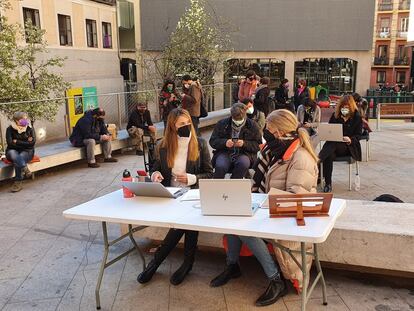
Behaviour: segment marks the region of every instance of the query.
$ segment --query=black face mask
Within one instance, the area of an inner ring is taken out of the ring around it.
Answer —
[[[190,125],[186,125],[184,126],[183,126],[177,129],[177,132],[180,137],[189,137],[191,132],[191,130]]]
[[[275,136],[267,129],[264,129],[263,132],[263,137],[266,141],[268,144],[276,140]]]

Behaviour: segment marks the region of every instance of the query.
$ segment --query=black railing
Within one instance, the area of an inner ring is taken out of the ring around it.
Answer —
[[[116,0],[90,0],[96,2],[110,5],[114,5],[116,4]]]
[[[378,11],[392,11],[393,9],[393,4],[391,3],[379,3],[378,6]]]
[[[389,65],[389,58],[387,57],[375,57],[374,60],[374,65]]]
[[[410,65],[410,61],[408,57],[396,57],[394,60],[394,65],[398,66],[399,65]]]

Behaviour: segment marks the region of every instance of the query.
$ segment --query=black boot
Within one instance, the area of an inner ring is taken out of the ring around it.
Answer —
[[[154,259],[152,260],[151,260],[147,266],[144,270],[144,271],[139,274],[137,278],[137,281],[142,284],[149,282],[155,273],[158,268],[160,264]]]
[[[256,300],[256,306],[265,306],[270,305],[274,303],[280,298],[286,295],[287,293],[287,287],[285,283],[282,279],[278,278],[277,279],[271,280],[269,285],[265,292]]]
[[[186,258],[183,263],[179,268],[179,269],[174,272],[170,279],[170,283],[173,285],[177,285],[181,284],[187,275],[192,269],[193,264],[194,260],[194,256],[193,258]]]
[[[241,276],[240,266],[236,263],[237,264],[230,264],[226,266],[225,270],[211,281],[210,284],[211,287],[218,287],[223,285],[227,283],[230,279],[235,278],[237,278]]]

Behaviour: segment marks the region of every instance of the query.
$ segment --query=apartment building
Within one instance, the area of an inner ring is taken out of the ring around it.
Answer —
[[[9,2],[12,7],[4,13],[8,18],[9,22],[23,25],[28,21],[46,31],[45,35],[48,45],[49,55],[66,57],[65,65],[60,70],[66,80],[70,82],[73,87],[96,87],[99,93],[118,92],[123,91],[123,80],[119,68],[117,20],[116,11],[116,0],[13,0]]]
[[[410,0],[377,0],[376,2],[373,39],[371,77],[370,86],[374,88],[383,85],[393,86],[397,84],[409,86],[410,82],[411,48],[407,47],[407,37],[409,24],[410,6]]]

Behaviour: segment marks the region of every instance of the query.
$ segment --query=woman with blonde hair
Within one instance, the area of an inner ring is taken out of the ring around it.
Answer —
[[[360,137],[362,133],[362,119],[354,99],[351,95],[344,95],[339,101],[334,112],[330,118],[329,123],[343,124],[343,142],[339,142],[327,141],[320,152],[319,155],[320,160],[323,164],[323,173],[325,181],[324,192],[332,192],[332,182],[333,162],[336,157],[347,156],[351,156],[357,161],[361,161],[361,152]]]
[[[316,192],[317,178],[318,174],[317,157],[311,145],[309,136],[306,130],[298,127],[297,117],[289,110],[281,109],[272,112],[268,115],[264,132],[266,143],[259,155],[254,167],[254,172],[252,192],[268,193],[271,188],[296,193]],[[246,245],[259,261],[269,281],[267,289],[256,301],[256,306],[264,306],[272,304],[287,293],[287,288],[276,264],[271,256],[265,243],[262,239],[254,237],[247,237],[232,235],[227,235],[228,246],[227,259],[227,265],[224,271],[210,282],[211,286],[216,287],[226,284],[230,279],[239,277],[241,273],[238,262],[242,242]],[[282,262],[281,266],[289,268],[282,270],[284,275],[290,279],[299,278],[300,270],[293,261],[285,263],[286,258],[276,253]]]
[[[159,182],[168,187],[188,187],[197,188],[199,179],[207,179],[212,177],[213,173],[209,151],[206,142],[201,138],[197,138],[195,130],[191,121],[191,117],[187,110],[179,108],[175,108],[169,113],[164,137],[156,150],[155,162],[152,168],[151,180],[154,182]],[[195,259],[198,237],[198,231],[175,229],[170,229],[167,235],[161,245],[154,254],[153,260],[149,263],[144,271],[138,275],[137,279],[139,283],[146,283],[150,281],[157,269],[178,243],[183,235],[185,236],[184,245],[184,262],[176,272],[171,276],[170,280],[171,284],[176,285],[180,284],[191,270]]]

